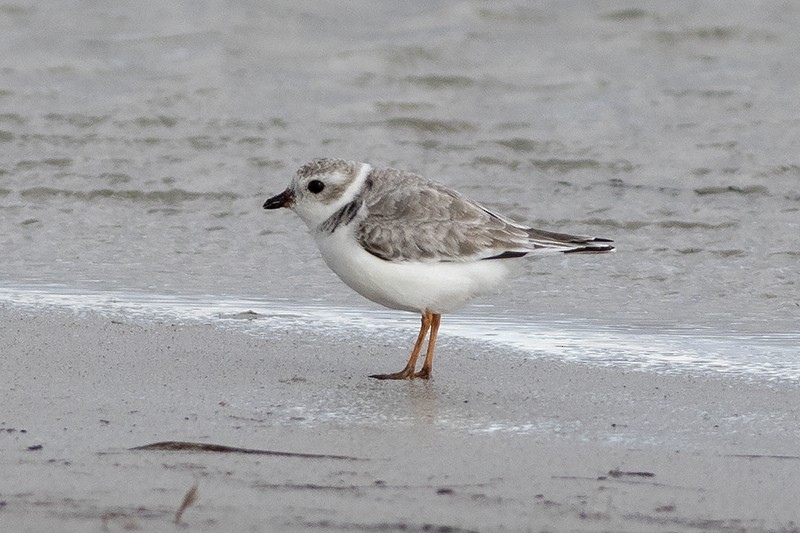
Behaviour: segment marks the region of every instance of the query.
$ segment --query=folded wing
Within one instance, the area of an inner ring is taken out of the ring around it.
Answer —
[[[415,175],[392,169],[374,170],[369,179],[370,190],[363,196],[366,214],[356,229],[356,237],[367,251],[380,258],[393,261],[456,262],[513,258],[539,251],[580,252],[605,252],[613,250],[609,240],[557,233],[529,228],[480,206],[453,190]]]

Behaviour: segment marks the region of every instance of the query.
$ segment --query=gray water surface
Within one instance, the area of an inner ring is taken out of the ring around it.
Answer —
[[[452,186],[486,205],[540,228],[612,237],[619,247],[616,255],[536,258],[506,289],[463,312],[501,325],[537,320],[594,325],[613,330],[681,331],[687,346],[714,354],[703,338],[750,339],[781,366],[793,357],[793,349],[770,350],[770,339],[794,339],[800,322],[800,105],[800,5],[792,2],[637,2],[623,9],[618,2],[349,2],[345,5],[289,2],[169,2],[106,3],[13,1],[0,6],[0,284],[7,288],[58,285],[76,293],[150,294],[224,301],[289,302],[292,306],[383,312],[351,292],[323,264],[301,221],[289,212],[263,212],[262,201],[283,189],[298,165],[314,157],[334,156],[409,169]],[[558,348],[544,343],[540,349],[561,357],[614,360],[613,352]]]

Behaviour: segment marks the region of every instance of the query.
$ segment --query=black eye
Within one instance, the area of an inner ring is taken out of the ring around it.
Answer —
[[[322,181],[318,180],[313,180],[308,183],[308,190],[312,193],[316,194],[320,192],[324,189],[325,185]]]

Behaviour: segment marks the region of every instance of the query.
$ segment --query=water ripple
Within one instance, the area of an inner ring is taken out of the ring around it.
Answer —
[[[161,191],[122,190],[104,189],[99,189],[87,191],[81,191],[43,187],[34,187],[20,191],[20,196],[24,198],[43,200],[56,197],[67,197],[86,201],[101,198],[121,200],[170,203],[177,203],[185,201],[206,200],[234,200],[240,198],[237,194],[230,192],[196,192],[179,189],[173,189]]]

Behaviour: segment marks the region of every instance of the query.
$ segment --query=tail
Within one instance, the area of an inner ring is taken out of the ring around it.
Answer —
[[[606,243],[611,243],[614,241],[604,238],[580,236],[528,228],[527,232],[531,243],[535,249],[546,249],[566,253],[605,253],[613,251],[616,247]]]

